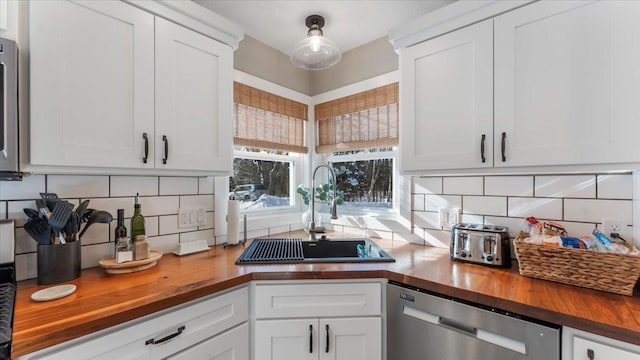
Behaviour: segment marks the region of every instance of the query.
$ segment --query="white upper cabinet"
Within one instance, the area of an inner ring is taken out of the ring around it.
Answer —
[[[232,49],[214,40],[162,19],[156,17],[156,80],[155,84],[156,106],[156,130],[154,143],[156,144],[156,166],[161,168],[185,170],[202,170],[225,171],[231,169],[232,155],[231,128],[232,120]]]
[[[493,166],[493,21],[488,20],[406,49],[402,49],[400,54],[401,68],[401,99],[400,103],[401,127],[401,167],[404,172],[439,169],[481,168]]]
[[[39,165],[58,165],[104,167],[153,167],[153,160],[144,164],[142,160],[144,146],[143,133],[154,134],[154,16],[121,2],[111,1],[74,2],[62,1],[35,1],[30,3],[30,125],[31,163]],[[150,149],[149,158],[153,159],[153,149]]]
[[[30,166],[38,170],[69,172],[141,173],[214,175],[230,172],[232,164],[232,136],[231,132],[233,51],[230,46],[120,1],[52,1],[30,1],[29,10],[30,95]],[[155,9],[158,3],[141,3]]]
[[[475,2],[453,4],[433,15],[427,24],[412,23],[393,33],[400,44],[416,39],[410,34],[428,34],[432,39],[400,50],[401,90],[400,95],[401,171],[408,174],[461,173],[555,172],[613,170],[631,170],[640,168],[640,148],[637,144],[637,136],[640,132],[640,106],[637,100],[640,86],[640,1],[547,1],[535,2],[495,2],[491,11]],[[474,24],[459,29],[462,19]],[[503,9],[512,5],[521,7],[513,9]],[[437,29],[446,32],[438,37]]]
[[[495,18],[495,166],[567,165],[640,162],[640,148],[637,144],[637,137],[640,132],[640,108],[638,101],[640,88],[640,3],[633,1],[542,1],[518,9]],[[501,133],[505,133],[505,159],[501,159],[502,149]]]

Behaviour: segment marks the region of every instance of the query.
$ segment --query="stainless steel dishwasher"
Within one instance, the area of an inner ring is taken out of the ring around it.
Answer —
[[[423,290],[390,283],[387,286],[387,340],[387,360],[419,359],[424,360],[556,360],[560,359],[561,327],[557,325],[532,321],[516,315],[489,308],[482,308],[470,305],[457,300],[441,297]]]

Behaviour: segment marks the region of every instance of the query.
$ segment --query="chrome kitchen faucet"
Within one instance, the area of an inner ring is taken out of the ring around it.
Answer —
[[[317,171],[322,167],[326,167],[330,172],[333,180],[332,187],[332,192],[333,194],[331,204],[331,219],[338,219],[337,212],[336,184],[336,178],[334,170],[330,166],[326,164],[321,164],[316,167],[313,172],[311,180],[311,197],[310,201],[311,207],[311,221],[309,227],[309,239],[313,241],[317,240],[316,237],[316,233],[322,233],[326,231],[324,229],[320,230],[316,230],[315,223],[315,176]]]

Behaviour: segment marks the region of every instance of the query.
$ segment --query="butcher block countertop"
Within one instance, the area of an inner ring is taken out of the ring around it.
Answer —
[[[100,267],[83,270],[80,277],[67,283],[76,284],[77,290],[67,297],[47,302],[34,302],[30,297],[32,293],[47,286],[37,284],[36,279],[19,282],[16,301],[12,353],[14,358],[103,329],[255,280],[344,279],[383,278],[484,305],[640,345],[640,295],[624,296],[520,276],[517,270],[517,263],[509,270],[451,261],[447,249],[428,247],[397,241],[375,239],[375,242],[396,259],[395,263],[360,264],[332,263],[277,265],[235,265],[235,261],[245,248],[216,246],[207,251],[179,257],[170,253],[163,256],[155,267],[137,273],[109,275]]]

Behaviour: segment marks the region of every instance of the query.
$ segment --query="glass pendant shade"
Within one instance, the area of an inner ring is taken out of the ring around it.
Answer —
[[[291,62],[296,66],[303,69],[312,70],[321,70],[329,68],[339,62],[341,58],[341,53],[336,44],[331,40],[323,36],[321,25],[314,24],[310,26],[307,37],[298,43],[295,47],[290,56]],[[322,25],[325,23],[322,20]]]

